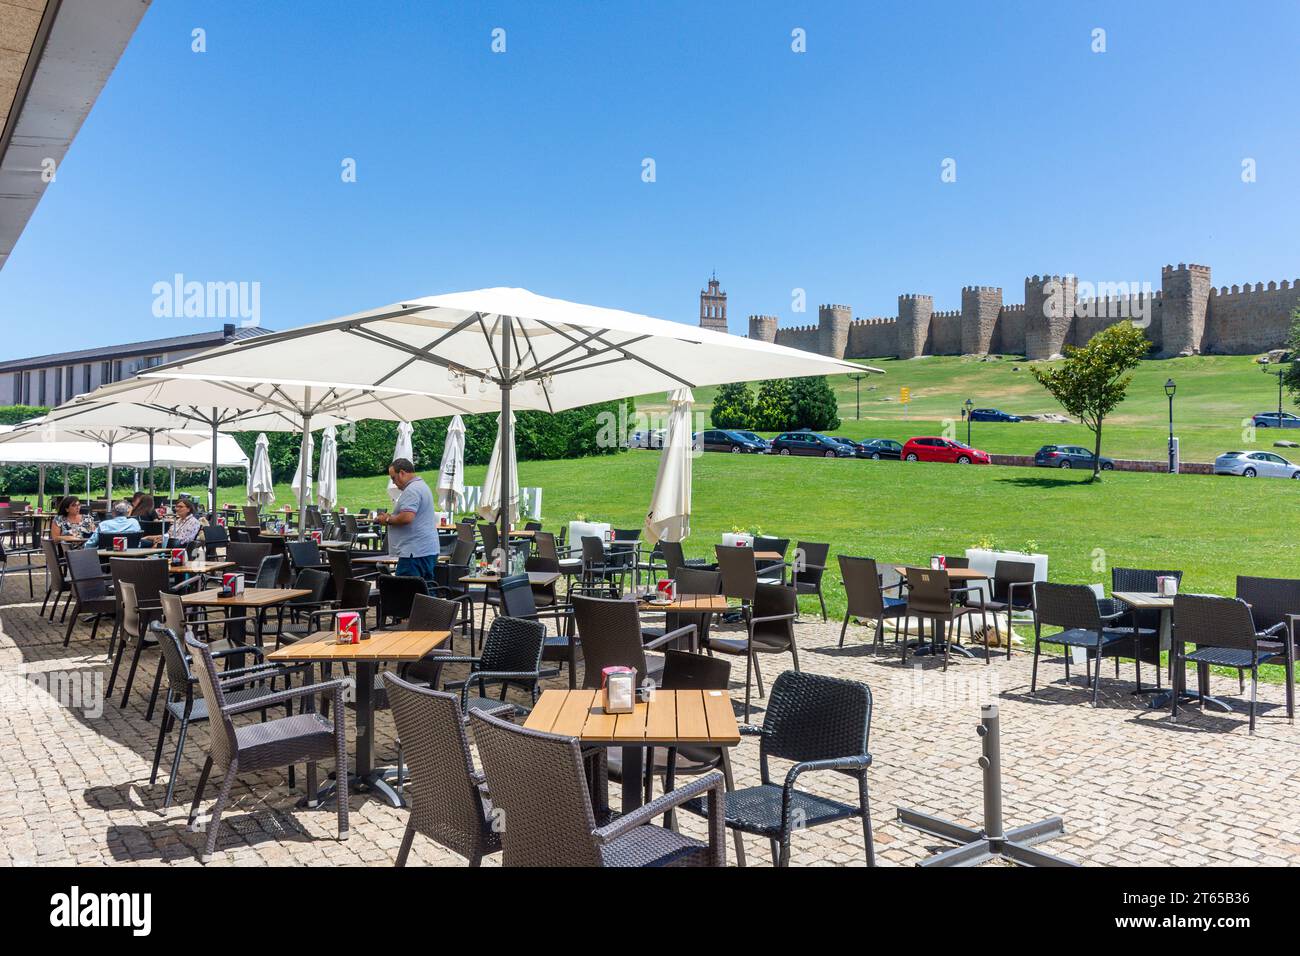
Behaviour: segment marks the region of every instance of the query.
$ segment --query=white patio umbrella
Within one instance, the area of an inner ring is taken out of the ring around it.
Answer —
[[[464,495],[464,463],[465,431],[463,421],[460,416],[456,414],[449,424],[442,456],[437,487],[437,497],[440,509],[454,514],[460,510]]]
[[[643,527],[651,545],[661,540],[680,542],[690,534],[693,447],[692,434],[693,395],[690,389],[680,388],[669,394],[670,413],[650,507]]]
[[[247,491],[247,502],[263,510],[273,504],[275,500],[273,476],[269,461],[269,439],[264,432],[257,434],[253,462],[248,474]]]
[[[403,458],[414,462],[413,441],[413,426],[408,422],[398,422],[397,429],[397,437],[392,460]],[[387,493],[394,506],[400,497],[401,491],[390,477],[387,486]]]
[[[297,467],[291,483],[291,488],[296,499],[300,510],[304,509],[309,502],[313,500],[312,484],[313,480],[313,469],[314,439],[310,431],[304,431]],[[300,521],[300,525],[305,525],[305,521]]]
[[[433,397],[464,405],[458,412],[477,411],[490,399],[502,413],[523,407],[554,411],[643,394],[731,382],[881,370],[835,360],[804,351],[632,313],[549,298],[518,288],[492,288],[411,300],[317,324],[242,340],[144,372],[146,378],[188,377],[251,385],[282,381],[286,369],[293,370],[292,384],[342,389],[392,389],[427,400]],[[507,413],[498,448],[508,457],[512,442]],[[432,416],[408,413],[404,420]],[[502,468],[503,483],[514,469]],[[509,516],[502,510],[503,532]]]
[[[508,536],[508,525],[516,521],[519,515],[519,485],[512,437],[515,422],[513,412],[504,412],[499,416],[497,436],[484,480],[483,494],[476,512],[485,520],[501,523],[503,548]],[[503,514],[502,502],[503,495],[506,503]]]
[[[318,469],[318,496],[321,507],[330,511],[338,504],[337,474],[337,440],[334,426],[330,425],[323,430],[322,445]]]

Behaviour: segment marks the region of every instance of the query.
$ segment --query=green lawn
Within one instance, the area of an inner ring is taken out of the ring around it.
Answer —
[[[825,589],[832,614],[842,614],[844,603],[833,555],[843,553],[901,562],[925,561],[932,553],[958,553],[985,540],[997,547],[1037,550],[1049,554],[1051,579],[1066,582],[1108,582],[1110,565],[1181,568],[1187,589],[1232,594],[1237,573],[1293,577],[1300,569],[1300,548],[1294,530],[1300,511],[1294,482],[1116,472],[1098,484],[1085,484],[1081,475],[1033,469],[710,454],[695,460],[693,533],[686,543],[687,555],[710,556],[722,533],[740,527],[791,538],[832,543],[832,567]],[[555,529],[577,515],[623,527],[641,527],[657,468],[658,452],[636,451],[617,456],[576,460],[520,463],[520,483],[544,488],[544,524]],[[386,505],[385,477],[341,479],[342,502],[351,508]],[[242,501],[242,489],[223,489],[219,501]],[[467,482],[481,482],[485,468],[470,467]],[[277,503],[293,502],[287,486],[277,487]]]
[[[1258,430],[1252,442],[1243,432],[1243,420],[1255,413],[1277,409],[1276,378],[1265,374],[1251,356],[1195,356],[1185,358],[1146,361],[1134,372],[1127,399],[1107,423],[1103,434],[1103,454],[1118,458],[1165,459],[1167,446],[1168,405],[1163,386],[1168,378],[1176,380],[1175,427],[1184,460],[1207,462],[1228,449],[1267,449],[1278,436],[1300,441],[1300,430]],[[978,407],[996,407],[1016,415],[1062,411],[1030,374],[1028,362],[1011,356],[985,362],[973,357],[927,357],[913,360],[877,359],[863,361],[887,372],[862,380],[861,421],[855,420],[855,383],[847,375],[830,378],[840,401],[841,427],[834,432],[854,438],[880,437],[904,440],[914,435],[941,434],[946,419],[953,423],[954,437],[966,439],[960,410],[967,397]],[[999,454],[1031,454],[1045,443],[1070,443],[1093,447],[1090,433],[1083,426],[1030,422],[1003,424],[975,422],[972,427],[972,444]],[[661,394],[637,399],[639,411],[667,412]],[[707,415],[716,389],[696,389],[697,407]],[[900,388],[911,388],[911,401],[905,410],[898,402]],[[1279,453],[1300,462],[1300,456],[1283,449]]]

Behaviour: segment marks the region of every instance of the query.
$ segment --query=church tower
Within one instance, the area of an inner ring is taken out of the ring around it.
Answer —
[[[720,285],[714,272],[708,283],[707,289],[700,291],[700,327],[726,333],[728,329],[727,324],[727,293],[720,289]]]

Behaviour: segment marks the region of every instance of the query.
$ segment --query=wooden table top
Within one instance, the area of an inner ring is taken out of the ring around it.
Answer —
[[[755,560],[774,561],[784,561],[784,556],[781,552],[773,551],[755,551],[754,556]]]
[[[988,579],[989,573],[969,568],[931,569],[927,567],[921,567],[916,570],[946,570],[950,581],[964,581]],[[899,565],[894,568],[901,575],[906,576],[909,568],[903,565]]]
[[[730,609],[727,598],[722,594],[708,595],[678,594],[673,602],[666,604],[661,604],[648,601],[639,602],[642,610],[649,612],[689,613],[721,613]]]
[[[730,697],[726,691],[658,690],[652,702],[636,704],[633,714],[605,715],[601,705],[602,692],[598,690],[545,690],[523,725],[528,729],[575,737],[588,744],[634,746],[640,744],[669,746],[685,743],[730,746],[739,744],[740,734]]]
[[[109,548],[97,548],[100,557],[131,557],[135,558],[151,556],[170,551],[170,548],[154,547],[146,547],[128,548],[120,551]]]
[[[475,573],[459,579],[461,583],[476,585],[484,585],[495,586],[501,581],[501,575],[489,573]],[[556,582],[562,576],[557,572],[548,572],[531,571],[525,572],[528,576],[530,585],[535,585],[543,587],[548,586]]]
[[[274,606],[295,598],[309,596],[313,592],[305,589],[283,588],[246,588],[242,595],[224,598],[220,596],[221,588],[212,588],[182,596],[182,603],[187,606],[218,607],[245,607],[258,608]]]
[[[227,570],[236,566],[234,561],[194,561],[178,566],[168,566],[171,574],[210,574]]]
[[[1172,596],[1162,596],[1152,592],[1140,592],[1116,591],[1112,593],[1112,597],[1122,601],[1136,609],[1172,609],[1174,600]]]
[[[351,560],[355,564],[395,564],[400,560],[398,556],[390,554],[384,554],[380,555],[354,555]]]
[[[369,638],[357,644],[338,644],[333,629],[316,633],[267,653],[266,660],[274,661],[417,661],[450,639],[451,631],[433,631],[401,630],[372,632]]]

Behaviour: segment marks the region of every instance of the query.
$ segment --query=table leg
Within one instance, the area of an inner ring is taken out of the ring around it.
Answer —
[[[643,801],[643,748],[638,746],[622,748],[622,812],[626,814],[639,808]]]
[[[373,793],[395,808],[404,806],[402,798],[388,782],[388,777],[396,777],[396,768],[375,768],[371,766],[374,743],[374,707],[373,692],[376,664],[368,661],[355,661],[355,676],[356,752],[349,778],[349,786],[353,792]],[[332,780],[319,790],[317,805],[332,796],[336,789],[336,782]]]

